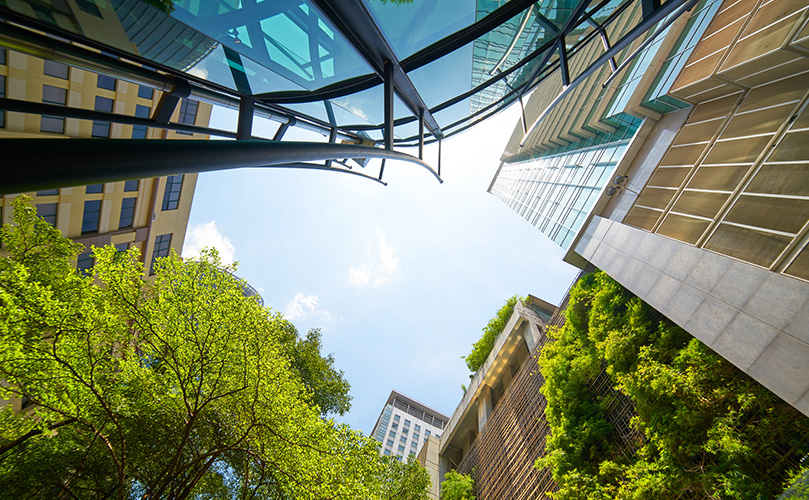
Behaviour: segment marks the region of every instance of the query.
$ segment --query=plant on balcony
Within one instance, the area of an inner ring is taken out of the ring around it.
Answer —
[[[505,303],[483,329],[483,334],[479,340],[473,344],[471,353],[463,357],[469,369],[474,375],[485,362],[493,348],[498,335],[502,332],[513,313],[514,307],[518,300],[526,301],[526,298],[520,299],[515,295],[508,299]]]
[[[469,475],[465,475],[453,470],[445,473],[445,479],[441,484],[441,489],[440,500],[475,500],[474,491],[474,479]]]

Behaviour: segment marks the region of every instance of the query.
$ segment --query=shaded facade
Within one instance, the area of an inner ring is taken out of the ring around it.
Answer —
[[[809,85],[809,52],[806,47],[809,5],[799,1],[701,1],[692,12],[669,24],[647,46],[631,46],[615,60],[624,69],[611,79],[612,69],[606,63],[599,74],[564,97],[528,135],[518,123],[490,190],[567,250],[566,261],[581,267],[592,263],[805,414],[809,414],[809,328],[809,272],[806,247],[809,230],[809,193],[805,167],[808,160],[806,111]],[[529,122],[543,113],[560,88],[549,81],[546,95],[541,85],[526,106]],[[611,120],[619,115],[633,124],[617,141],[611,139],[621,132]],[[610,158],[602,174],[594,150]]]

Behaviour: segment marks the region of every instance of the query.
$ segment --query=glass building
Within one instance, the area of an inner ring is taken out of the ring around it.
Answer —
[[[425,166],[440,180],[440,161],[423,162],[423,146],[457,134],[519,100],[543,81],[569,74],[568,61],[620,23],[621,32],[604,45],[611,53],[641,36],[661,18],[678,15],[686,0],[670,0],[661,4],[637,0],[553,0],[544,2],[480,0],[275,0],[271,2],[243,2],[239,0],[124,0],[67,2],[22,0],[0,4],[0,16],[6,22],[0,34],[0,46],[138,85],[145,93],[162,92],[160,102],[148,113],[123,113],[116,109],[38,100],[38,93],[0,95],[0,108],[7,112],[50,117],[49,127],[80,120],[137,127],[136,139],[146,128],[238,139],[238,145],[209,141],[206,165],[188,166],[187,172],[244,166],[268,166],[338,171],[382,181],[385,160],[404,160]],[[43,154],[30,156],[30,147],[11,139],[5,145],[9,160],[27,160],[30,168],[6,179],[5,190],[18,191],[86,182],[171,173],[171,166],[157,161],[159,148],[170,149],[174,159],[194,156],[191,140],[164,145],[116,145],[120,155],[149,158],[150,162],[110,168],[109,160],[89,164],[95,171],[77,177],[80,165],[58,160],[74,158],[76,151],[106,148],[101,141],[42,148]],[[237,130],[225,130],[190,124],[175,112],[186,100],[239,111]],[[320,145],[278,146],[291,126],[314,132]],[[275,129],[255,137],[254,119],[267,119]],[[644,11],[629,27],[620,15],[627,9]],[[418,148],[418,155],[396,151],[407,147]],[[13,121],[2,121],[0,126],[14,129]],[[17,82],[5,81],[3,87],[16,88]]]

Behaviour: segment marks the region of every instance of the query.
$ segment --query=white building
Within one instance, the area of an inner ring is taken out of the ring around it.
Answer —
[[[396,391],[391,391],[386,403],[373,429],[372,436],[381,443],[380,454],[388,456],[394,456],[403,461],[409,455],[416,455],[422,445],[430,435],[440,439],[449,418],[441,413]]]

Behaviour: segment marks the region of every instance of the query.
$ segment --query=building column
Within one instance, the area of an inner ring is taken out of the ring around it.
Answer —
[[[478,399],[478,432],[482,431],[483,428],[492,412],[492,398],[491,387],[485,384],[484,383],[481,387]]]

